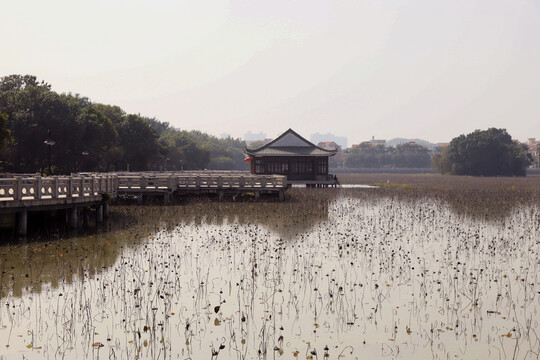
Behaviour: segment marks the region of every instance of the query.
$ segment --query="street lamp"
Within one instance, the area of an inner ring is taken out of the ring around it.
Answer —
[[[86,167],[85,165],[87,162],[86,158],[88,157],[89,153],[86,149],[82,152],[83,158],[84,156],[83,165],[83,171],[86,171]]]
[[[49,175],[52,174],[51,161],[51,148],[54,144],[55,146],[55,141],[50,138],[50,132],[49,130],[47,138],[44,142],[48,147],[48,161]]]

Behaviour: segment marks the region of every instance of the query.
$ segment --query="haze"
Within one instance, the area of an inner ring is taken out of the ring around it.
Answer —
[[[530,137],[540,138],[540,2],[533,0],[382,1],[246,0],[220,1],[114,1],[21,0],[2,2],[0,29],[2,35],[1,76],[12,74],[32,74],[52,85],[54,91],[79,93],[95,102],[118,105],[128,112],[157,118],[179,128],[240,137],[247,131],[264,132],[272,137],[291,127],[307,137],[316,132],[347,136],[350,144],[376,137],[386,139],[397,137],[421,138],[435,142],[445,142],[460,134],[490,127],[506,128],[513,137],[523,141]]]

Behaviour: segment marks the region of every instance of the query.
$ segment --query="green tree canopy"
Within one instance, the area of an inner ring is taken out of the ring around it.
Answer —
[[[158,135],[142,117],[138,115],[128,115],[119,128],[119,141],[123,151],[122,158],[119,162],[119,169],[125,169],[129,163],[130,169],[138,171],[151,169],[154,162],[158,161],[160,147],[158,141]]]
[[[80,170],[86,170],[90,169],[101,171],[108,171],[117,153],[117,142],[118,134],[111,121],[108,117],[101,112],[99,107],[89,106],[83,109],[79,118],[80,128],[82,132],[82,140],[77,150],[82,156]]]
[[[345,166],[351,168],[374,168],[389,167],[412,168],[424,168],[429,166],[431,160],[428,149],[421,145],[414,143],[408,143],[400,144],[395,147],[386,147],[383,145],[374,146],[369,143],[362,143],[359,147],[351,150],[346,155],[345,162]]]
[[[433,162],[434,167],[441,172],[456,175],[491,176],[525,176],[527,167],[530,163],[531,159],[524,145],[514,142],[505,129],[491,128],[487,130],[477,130],[467,135],[461,135],[453,139],[448,147],[434,157]]]
[[[5,144],[6,143],[10,136],[10,132],[8,128],[7,127],[8,115],[6,114],[0,113],[0,150],[2,150]]]
[[[93,103],[86,97],[71,93],[61,94],[52,91],[50,85],[32,75],[11,75],[0,78],[0,171],[35,172],[47,168],[49,149],[51,153],[51,163],[56,174],[67,173],[74,171],[95,171],[126,170],[129,163],[130,170],[138,171],[166,169],[170,170],[191,169],[248,169],[244,161],[243,151],[245,144],[242,140],[230,138],[222,139],[197,131],[187,131],[176,129],[168,123],[140,115],[128,114],[118,106]],[[48,139],[55,140],[50,148],[43,142]]]

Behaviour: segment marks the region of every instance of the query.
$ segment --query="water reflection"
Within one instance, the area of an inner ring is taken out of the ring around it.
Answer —
[[[136,248],[149,236],[163,229],[170,231],[179,225],[193,226],[237,224],[243,226],[261,226],[286,241],[291,241],[309,232],[318,224],[328,222],[329,208],[336,199],[360,199],[366,206],[377,203],[381,199],[388,199],[394,202],[407,203],[412,207],[421,207],[430,202],[445,202],[454,214],[477,221],[502,221],[514,211],[516,207],[530,201],[530,197],[511,196],[507,194],[449,192],[433,194],[405,191],[396,192],[380,191],[365,191],[354,189],[295,189],[286,203],[219,203],[207,201],[172,207],[147,206],[143,207],[115,207],[111,216],[98,231],[82,236],[67,233],[59,234],[55,231],[53,236],[45,241],[41,235],[25,243],[17,243],[0,247],[0,297],[10,295],[22,297],[23,291],[39,292],[45,282],[56,288],[59,282],[70,283],[83,277],[93,276],[103,270],[112,266],[125,248]]]
[[[315,225],[328,219],[328,204],[335,195],[315,201],[303,201],[293,200],[288,203],[219,203],[213,202],[193,203],[185,206],[163,207],[157,206],[135,207],[114,207],[110,218],[99,228],[89,234],[78,236],[74,233],[58,233],[44,242],[42,233],[27,241],[0,246],[0,298],[10,295],[20,297],[25,292],[40,292],[44,283],[57,289],[59,283],[69,284],[84,277],[92,277],[115,264],[120,255],[127,249],[136,249],[149,237],[162,230],[171,231],[179,225],[200,226],[220,226],[233,223],[243,226],[260,225],[284,239],[290,239],[308,231]]]
[[[323,359],[325,352],[332,358],[378,357],[421,358],[479,358],[516,351],[516,357],[524,358],[537,348],[532,331],[540,321],[537,294],[540,286],[537,260],[540,253],[538,205],[530,203],[506,209],[509,213],[490,224],[468,216],[467,211],[455,210],[445,197],[374,189],[293,189],[286,202],[233,203],[201,202],[169,207],[117,207],[113,209],[125,221],[120,230],[72,239],[2,246],[2,291],[13,291],[2,299],[9,306],[0,308],[0,337],[10,357],[24,352],[26,358],[78,357],[159,358],[222,358],[242,359],[306,358],[313,352]],[[53,287],[36,286],[50,281]]]
[[[111,213],[111,217],[105,220],[102,226],[96,229],[91,228],[87,229],[90,233],[78,236],[76,231],[54,232],[53,236],[45,240],[44,233],[35,233],[35,237],[0,246],[0,298],[11,296],[20,297],[26,292],[32,292],[39,293],[45,285],[56,289],[60,283],[69,284],[87,277],[92,277],[113,265],[124,249],[135,248],[151,234],[149,225],[126,212],[118,213]]]

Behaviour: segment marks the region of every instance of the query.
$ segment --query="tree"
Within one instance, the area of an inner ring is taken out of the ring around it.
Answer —
[[[111,121],[106,115],[99,111],[99,107],[89,106],[83,109],[79,119],[80,127],[82,129],[82,140],[77,149],[78,154],[81,154],[81,164],[80,169],[87,171],[108,171],[112,162],[114,161],[114,157],[117,153],[117,148],[116,146],[118,134]]]
[[[380,145],[375,146],[368,142],[364,142],[357,148],[350,150],[347,154],[345,160],[345,166],[351,168],[373,168],[390,167],[413,168],[425,168],[429,166],[431,160],[428,149],[421,145],[414,143],[408,143],[400,144],[395,147],[387,147]]]
[[[80,111],[80,105],[77,98],[70,95],[60,95],[50,90],[50,85],[43,82],[38,82],[34,76],[28,76],[13,75],[0,79],[0,112],[8,116],[8,128],[12,137],[8,151],[2,152],[2,162],[10,166],[4,166],[4,170],[8,170],[20,172],[33,172],[46,167],[48,155],[47,146],[43,143],[50,135],[56,143],[53,152],[53,165],[60,171],[68,171],[73,169],[74,161],[73,145],[77,143],[76,119]],[[55,154],[62,154],[60,157]]]
[[[439,155],[434,160],[433,164],[442,173],[457,175],[490,176],[525,176],[527,167],[530,163],[531,159],[526,150],[526,147],[519,143],[515,143],[505,129],[491,128],[485,131],[477,130],[467,135],[461,135],[453,139],[448,147]]]
[[[9,138],[10,136],[10,132],[8,128],[7,127],[8,116],[9,115],[0,113],[0,150],[2,150],[5,144]]]
[[[426,147],[413,142],[400,144],[396,146],[396,157],[397,157],[394,161],[395,167],[414,168],[424,168],[429,167],[431,160],[428,149]]]
[[[118,161],[117,169],[125,169],[129,163],[130,170],[141,171],[150,170],[155,162],[159,159],[159,155],[160,146],[158,142],[158,135],[142,117],[138,115],[128,115],[118,129],[119,141],[122,159]]]
[[[162,139],[164,145],[167,149],[167,158],[169,159],[167,162],[167,168],[173,170],[179,170],[183,169],[188,170],[201,169],[205,169],[210,161],[210,151],[205,147],[203,143],[194,138],[192,132],[173,130],[166,133]]]
[[[243,152],[246,143],[239,139],[222,139],[197,131],[186,131],[175,129],[168,123],[139,115],[127,114],[118,106],[93,103],[86,97],[71,93],[59,94],[51,90],[51,86],[32,75],[8,75],[0,78],[0,163],[1,171],[34,172],[47,167],[49,149],[55,174],[68,173],[74,171],[102,171],[125,169],[129,163],[130,170],[146,170],[164,168],[172,170],[189,169],[247,169]],[[49,138],[56,143],[48,148],[43,142]]]
[[[10,76],[5,76],[0,79],[0,92],[9,91],[23,90],[27,87],[40,87],[45,89],[50,90],[51,86],[43,81],[38,82],[36,76],[30,75],[8,75]]]

